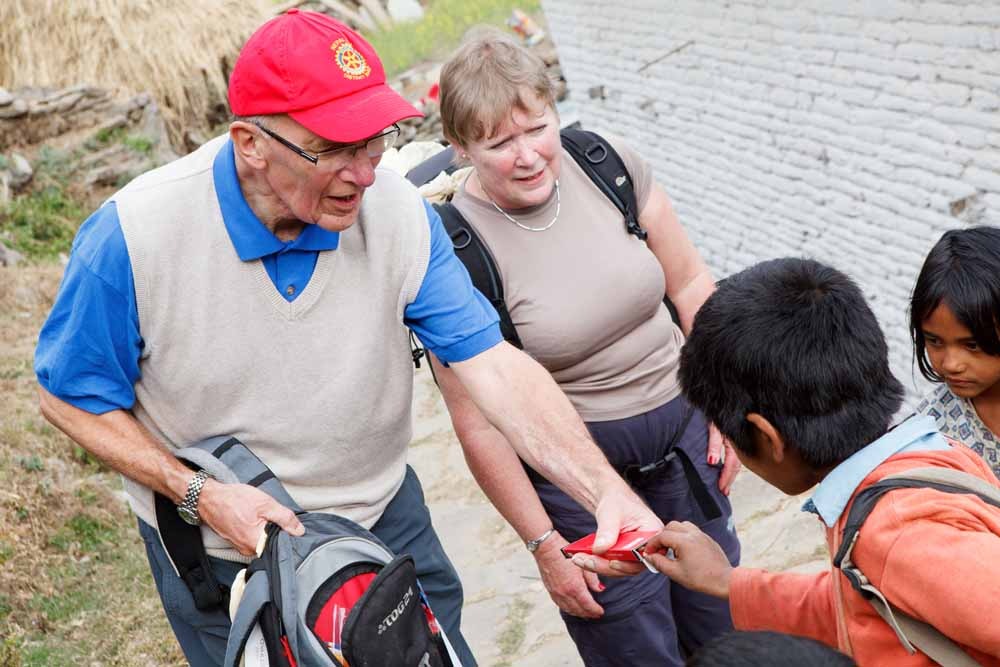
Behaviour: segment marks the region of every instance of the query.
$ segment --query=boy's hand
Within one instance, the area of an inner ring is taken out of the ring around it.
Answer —
[[[675,522],[670,523],[647,543],[643,552],[644,558],[658,570],[672,580],[689,589],[725,599],[729,598],[729,585],[733,569],[721,547],[711,538],[690,522]],[[667,549],[672,549],[673,558],[668,558]]]

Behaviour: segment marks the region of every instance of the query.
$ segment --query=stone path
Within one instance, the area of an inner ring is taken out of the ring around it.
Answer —
[[[451,429],[450,420],[426,367],[416,373],[414,401],[414,437],[409,460],[422,480],[435,526],[465,585],[464,632],[482,667],[501,667],[514,664],[559,667],[581,667],[582,663],[537,573],[534,562],[515,533],[489,504],[466,467],[461,449]],[[779,570],[816,571],[826,566],[827,560],[821,525],[815,517],[798,511],[804,499],[786,497],[749,472],[743,471],[735,484],[732,496],[738,530],[743,546],[743,564]]]

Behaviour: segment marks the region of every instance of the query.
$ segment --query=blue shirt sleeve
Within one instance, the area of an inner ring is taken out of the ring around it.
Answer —
[[[40,333],[35,355],[35,371],[39,383],[53,395],[87,412],[101,414],[117,409],[130,409],[135,402],[134,385],[139,377],[139,359],[143,344],[141,337],[130,261],[114,203],[108,203],[88,218],[81,227],[75,239],[67,267],[53,307]]]
[[[465,266],[454,254],[453,245],[438,214],[431,205],[425,202],[431,242],[429,265],[416,298],[405,308],[404,321],[416,334],[424,345],[446,364],[467,360],[496,345],[503,340],[496,311],[485,297],[473,286]]]

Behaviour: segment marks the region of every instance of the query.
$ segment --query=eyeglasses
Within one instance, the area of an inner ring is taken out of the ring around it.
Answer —
[[[342,145],[326,150],[315,153],[307,151],[268,128],[258,123],[254,124],[266,134],[314,165],[328,166],[338,170],[347,166],[354,158],[358,150],[364,148],[368,157],[372,160],[383,155],[387,150],[393,146],[400,133],[400,127],[396,124],[382,133],[360,142]]]

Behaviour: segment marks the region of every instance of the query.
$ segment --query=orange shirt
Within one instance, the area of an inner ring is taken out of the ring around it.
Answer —
[[[1000,510],[973,496],[939,492],[927,489],[899,489],[884,496],[866,520],[852,554],[854,562],[896,608],[931,625],[960,645],[971,657],[983,665],[1000,667]],[[735,626],[742,630],[771,630],[815,638],[853,656],[859,666],[913,667],[937,664],[920,652],[909,656],[893,631],[837,569],[817,574],[770,573],[750,568],[735,569],[730,590],[730,606]],[[867,476],[853,494],[889,475],[917,467],[945,467],[971,473],[999,487],[1000,483],[980,456],[962,446],[956,446],[948,450],[905,452],[890,457]],[[833,528],[827,529],[827,541],[831,554],[838,550],[848,510],[843,511]]]

